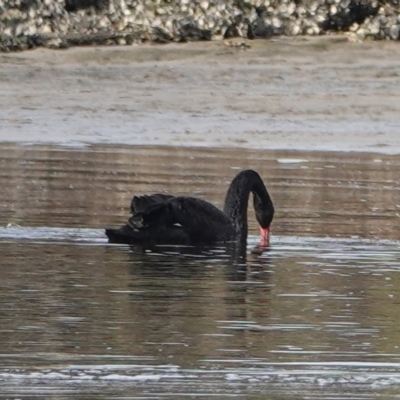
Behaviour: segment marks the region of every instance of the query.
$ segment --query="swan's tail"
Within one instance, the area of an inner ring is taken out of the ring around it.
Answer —
[[[105,234],[106,234],[108,238],[110,243],[125,243],[126,239],[125,235],[121,235],[119,231],[116,229],[105,229]],[[125,241],[122,240],[125,238]]]
[[[125,225],[120,228],[116,229],[105,229],[105,234],[106,234],[108,238],[110,243],[131,244],[133,244],[141,240],[140,239],[137,233],[133,231],[131,227],[129,225]]]

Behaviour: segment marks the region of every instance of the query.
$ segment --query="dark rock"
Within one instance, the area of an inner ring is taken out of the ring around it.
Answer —
[[[224,34],[224,39],[239,37],[240,35],[238,27],[235,23],[231,23],[233,24],[229,25]]]
[[[328,17],[321,25],[322,29],[324,30],[343,31],[347,31],[354,22],[360,24],[364,22],[366,18],[376,16],[379,10],[378,2],[375,7],[370,1],[366,0],[351,0],[348,7],[344,9],[340,10],[334,15]]]
[[[267,8],[264,6],[258,6],[260,7],[255,7],[255,12],[256,10],[257,15],[259,18],[263,18],[267,16],[268,15]]]
[[[135,36],[132,34],[126,34],[125,38],[127,46],[128,45],[132,45],[135,41]],[[138,40],[139,38],[137,37],[136,39]]]
[[[98,11],[104,11],[109,5],[109,0],[65,0],[65,8],[67,12],[75,12],[80,9],[86,9],[92,7],[93,7]]]
[[[41,35],[33,35],[27,37],[27,44],[29,49],[32,49],[38,47],[45,46],[46,42],[47,41],[45,37]]]
[[[272,25],[266,23],[263,17],[259,17],[249,24],[248,29],[247,37],[250,39],[265,38],[269,38],[274,35],[274,30]]]
[[[168,32],[163,29],[159,27],[154,27],[153,30],[152,40],[157,43],[167,43],[172,41],[174,39],[173,38]]]
[[[21,2],[19,8],[21,11],[25,12],[29,10],[29,9],[37,6],[36,2],[31,0],[21,0]]]
[[[180,40],[181,42],[194,41],[200,41],[204,40],[207,41],[211,40],[212,36],[212,31],[208,30],[201,29],[191,22],[187,23],[185,23],[181,26],[179,30]]]

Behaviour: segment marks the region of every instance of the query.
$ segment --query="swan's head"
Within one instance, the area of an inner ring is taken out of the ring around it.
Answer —
[[[257,220],[260,226],[261,241],[261,245],[265,246],[269,245],[270,233],[270,226],[272,222],[274,213],[274,208],[273,204],[271,200],[268,196],[264,199],[254,193],[254,199],[253,199],[255,214]]]

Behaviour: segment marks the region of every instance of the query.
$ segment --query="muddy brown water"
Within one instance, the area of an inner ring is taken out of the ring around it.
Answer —
[[[248,399],[346,399],[397,398],[400,394],[399,306],[400,290],[400,258],[398,223],[400,214],[399,159],[395,156],[367,154],[145,147],[92,146],[76,148],[3,144],[0,153],[0,260],[0,398],[175,399],[179,398]],[[160,249],[153,252],[134,251],[127,246],[109,245],[103,233],[104,226],[117,226],[126,220],[131,195],[160,192],[197,195],[221,207],[227,186],[235,174],[243,168],[255,168],[264,179],[276,206],[271,249],[261,254],[251,251],[257,244],[257,229],[251,212],[249,245],[246,260],[236,260],[223,248],[180,251]]]

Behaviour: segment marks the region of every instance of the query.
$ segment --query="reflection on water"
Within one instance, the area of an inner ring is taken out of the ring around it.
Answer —
[[[395,157],[368,155],[301,154],[301,161],[295,153],[243,151],[97,147],[77,150],[9,146],[0,151],[0,180],[3,190],[0,194],[0,253],[1,257],[0,282],[0,383],[2,395],[7,397],[96,398],[169,399],[198,397],[209,398],[284,399],[288,398],[343,399],[398,398],[400,379],[399,327],[400,257],[397,229],[398,164]],[[192,249],[159,248],[152,252],[134,251],[127,246],[108,245],[101,227],[118,225],[126,219],[131,195],[162,191],[201,196],[221,206],[227,186],[239,167],[257,169],[265,180],[276,204],[277,213],[273,226],[272,247],[267,251],[255,251],[257,242],[254,220],[246,256],[242,259],[224,248]]]
[[[399,174],[400,161],[397,156],[373,155],[369,154],[301,153],[301,158],[297,153],[286,151],[259,151],[240,149],[196,149],[145,147],[114,148],[109,146],[98,146],[74,150],[50,147],[21,147],[3,145],[0,151],[0,180],[3,190],[0,199],[0,219],[4,224],[11,223],[29,226],[72,227],[102,228],[121,224],[126,221],[132,194],[163,192],[186,195],[194,195],[209,200],[221,208],[228,185],[240,169],[251,168],[257,170],[264,179],[276,205],[277,212],[273,228],[276,233],[286,235],[340,236],[345,237],[356,235],[361,237],[398,238],[397,221],[400,215]],[[250,224],[251,234],[256,232],[253,219]]]

